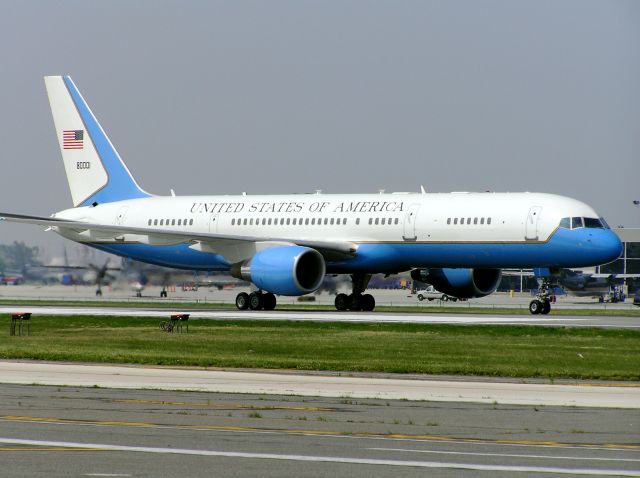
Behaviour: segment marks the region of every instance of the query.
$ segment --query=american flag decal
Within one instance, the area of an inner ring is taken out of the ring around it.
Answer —
[[[83,142],[84,130],[63,130],[63,149],[83,149]]]

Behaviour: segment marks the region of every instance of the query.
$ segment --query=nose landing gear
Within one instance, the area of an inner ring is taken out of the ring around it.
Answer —
[[[536,315],[541,314],[546,315],[550,313],[551,309],[551,305],[550,282],[548,278],[542,278],[541,281],[536,298],[530,302],[529,307],[530,313]]]

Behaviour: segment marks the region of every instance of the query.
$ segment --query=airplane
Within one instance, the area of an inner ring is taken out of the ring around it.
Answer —
[[[610,262],[620,256],[623,247],[618,237],[589,205],[572,198],[542,193],[427,193],[422,187],[420,193],[333,194],[206,196],[164,196],[150,194],[139,186],[70,77],[46,76],[45,82],[73,205],[48,217],[1,212],[3,220],[44,226],[66,238],[120,256],[172,268],[207,271],[228,271],[236,278],[251,282],[258,290],[236,295],[237,309],[270,310],[276,308],[276,295],[301,296],[318,290],[326,274],[343,274],[351,276],[352,293],[335,295],[336,310],[370,311],[375,308],[375,298],[365,290],[372,275],[410,271],[413,278],[433,285],[442,292],[460,298],[483,297],[496,291],[503,268],[584,267]],[[530,305],[530,313],[549,313],[551,304],[543,289]],[[225,177],[219,169],[220,182]]]

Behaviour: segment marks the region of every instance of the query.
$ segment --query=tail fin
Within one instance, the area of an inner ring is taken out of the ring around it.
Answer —
[[[78,90],[69,76],[46,76],[45,82],[61,152],[74,206],[84,206],[96,203],[104,203],[128,199],[147,197],[150,195],[139,187]]]

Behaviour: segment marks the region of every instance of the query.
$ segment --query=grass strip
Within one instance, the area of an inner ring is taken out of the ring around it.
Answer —
[[[0,325],[6,331],[0,335],[0,358],[116,363],[313,370],[476,375],[507,377],[534,377],[633,380],[640,380],[640,331],[632,330],[554,328],[523,326],[474,326],[452,325],[320,323],[308,322],[244,320],[240,321],[191,320],[189,334],[161,332],[158,318],[71,316],[36,316],[32,320],[30,337],[12,337],[8,335],[8,319],[3,319]]]

